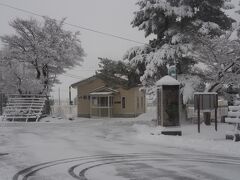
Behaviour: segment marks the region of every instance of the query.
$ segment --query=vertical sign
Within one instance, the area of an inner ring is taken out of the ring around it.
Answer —
[[[174,78],[175,79],[177,79],[176,66],[177,65],[171,65],[173,66],[169,66],[168,71],[168,75]]]

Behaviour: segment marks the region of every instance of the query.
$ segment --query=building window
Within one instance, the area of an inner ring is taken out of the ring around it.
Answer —
[[[124,97],[122,97],[122,108],[125,109],[126,105],[126,98]]]
[[[107,107],[108,105],[108,97],[99,97],[99,106],[103,107]]]
[[[98,101],[96,97],[92,97],[92,104],[93,106],[97,106],[98,105]]]

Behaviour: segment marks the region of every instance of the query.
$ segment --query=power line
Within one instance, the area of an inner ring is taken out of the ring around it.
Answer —
[[[75,79],[79,79],[77,80],[82,79],[83,79],[83,77],[77,76],[69,75],[65,73],[66,74],[60,74],[58,75],[69,77]]]
[[[73,23],[64,22],[65,25],[66,23],[66,25],[81,29],[92,32],[103,35],[111,37],[116,38],[127,41],[132,42],[143,45],[146,45],[146,43],[141,42],[120,36],[105,32],[90,28],[78,25],[72,24]],[[0,6],[2,6],[12,9],[23,12],[29,14],[40,17],[44,17],[44,16],[31,11],[16,7],[12,6],[8,4],[2,3],[0,3]]]
[[[64,74],[64,75],[69,77],[78,78],[79,79],[80,78],[84,78],[81,76],[75,75],[67,73]]]

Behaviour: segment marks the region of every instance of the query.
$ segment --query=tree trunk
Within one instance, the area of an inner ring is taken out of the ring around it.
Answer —
[[[205,125],[211,125],[211,112],[204,112],[203,115]]]
[[[43,90],[39,93],[43,94],[46,90],[47,95],[49,92],[49,74],[48,65],[44,65],[42,68],[42,74],[44,78],[43,85],[44,83]]]
[[[36,73],[37,73],[36,78],[37,79],[39,80],[41,76],[41,73],[38,67],[36,66],[35,65]]]
[[[50,100],[48,96],[46,96],[47,100],[45,101],[45,105],[44,112],[46,115],[50,115],[51,113],[51,109]]]
[[[19,94],[23,94],[21,89],[19,87],[18,90]]]

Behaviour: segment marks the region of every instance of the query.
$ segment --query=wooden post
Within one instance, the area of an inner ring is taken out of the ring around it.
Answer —
[[[102,111],[101,106],[101,97],[98,97],[98,116],[101,117],[101,109]]]
[[[90,119],[92,115],[92,96],[90,96]]]
[[[69,105],[72,105],[71,94],[71,86],[69,86]]]
[[[160,91],[161,90],[157,89],[157,122],[156,123],[158,127],[160,124]]]
[[[216,99],[215,104],[216,102],[215,107],[215,131],[217,131],[217,115],[218,101],[218,95],[215,96]]]
[[[197,107],[198,121],[198,133],[200,133],[200,95],[198,95],[197,100]]]
[[[58,88],[58,99],[59,103],[58,101],[60,107],[61,104],[60,95],[60,88]]]
[[[108,95],[108,116],[110,119],[110,99]]]

